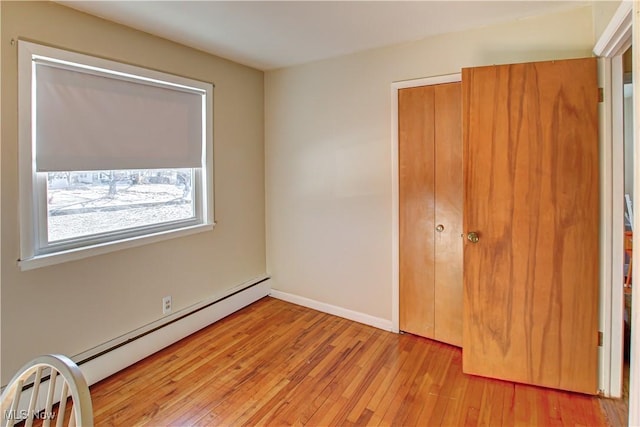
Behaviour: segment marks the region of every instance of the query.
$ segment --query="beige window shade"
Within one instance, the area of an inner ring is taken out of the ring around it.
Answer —
[[[203,102],[205,91],[138,79],[127,76],[114,75],[40,60],[35,61],[35,127],[36,167],[38,172],[55,171],[178,168],[197,168],[202,166],[203,128]]]

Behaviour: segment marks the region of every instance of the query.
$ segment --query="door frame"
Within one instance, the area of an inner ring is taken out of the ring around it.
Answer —
[[[399,272],[400,268],[399,255],[399,168],[398,145],[398,90],[407,88],[434,85],[457,82],[461,82],[461,73],[445,75],[394,82],[391,85],[391,161],[392,183],[392,264],[392,332],[399,333],[399,291],[400,285]]]
[[[623,242],[624,234],[624,190],[623,79],[623,54],[632,45],[632,6],[630,2],[622,2],[593,49],[594,54],[599,57],[599,83],[603,90],[603,102],[600,109],[601,179],[601,216],[600,239],[601,255],[600,290],[600,330],[603,338],[600,353],[599,390],[604,396],[618,398],[622,396],[623,372],[623,356],[624,334],[623,326],[624,294],[622,284],[624,280],[623,266],[624,260]]]

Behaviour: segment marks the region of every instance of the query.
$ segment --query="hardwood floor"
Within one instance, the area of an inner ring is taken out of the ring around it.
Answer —
[[[250,306],[108,378],[91,387],[96,425],[150,425],[198,425],[202,426],[239,425],[307,425],[311,426],[380,425],[422,426],[447,425],[608,425],[598,398],[464,375],[461,369],[461,352],[458,348],[410,335],[394,334],[268,297]]]
[[[629,362],[625,360],[623,367],[623,378],[622,399],[601,399],[601,406],[605,416],[611,425],[616,426],[628,426],[629,400],[629,371],[630,367]]]

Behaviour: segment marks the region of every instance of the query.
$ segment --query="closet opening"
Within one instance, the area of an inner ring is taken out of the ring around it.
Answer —
[[[624,270],[623,297],[624,301],[623,318],[623,376],[622,397],[628,406],[629,393],[630,349],[632,298],[634,267],[632,263],[633,241],[633,208],[634,202],[633,198],[634,188],[633,178],[634,170],[633,129],[633,92],[632,69],[632,46],[622,55],[623,73],[623,134],[624,184],[624,205]],[[640,271],[636,267],[635,272]]]

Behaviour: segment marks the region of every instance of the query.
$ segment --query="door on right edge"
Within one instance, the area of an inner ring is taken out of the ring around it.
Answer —
[[[596,58],[494,66],[464,69],[462,74],[464,167],[464,241],[463,369],[465,373],[590,394],[597,394],[599,259],[598,91]]]

